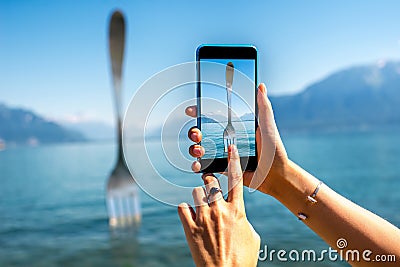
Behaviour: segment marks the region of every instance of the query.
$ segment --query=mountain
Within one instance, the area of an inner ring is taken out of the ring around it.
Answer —
[[[205,115],[202,115],[201,121],[203,122],[201,123],[218,123],[218,121]],[[224,122],[226,119],[227,118],[224,118]]]
[[[301,92],[290,96],[270,97],[278,127],[283,130],[296,131],[323,130],[331,131],[353,129],[368,129],[391,125],[400,125],[400,62],[388,62],[382,65],[357,66],[334,73],[322,80],[311,85]]]
[[[116,131],[115,127],[104,122],[96,121],[69,122],[67,121],[57,121],[57,123],[64,127],[73,131],[82,133],[84,136],[90,140],[98,141],[111,140],[115,140],[116,136]]]
[[[202,121],[205,123],[216,123],[227,122],[228,119],[227,116],[212,114],[212,116],[202,115]],[[235,116],[235,114],[232,114],[232,121],[249,121],[254,120],[254,114],[252,113],[245,113],[245,114],[239,117]]]
[[[277,124],[280,130],[287,131],[338,131],[376,129],[389,126],[400,126],[400,62],[389,62],[379,65],[358,66],[338,71],[311,85],[298,94],[287,96],[270,96]],[[116,136],[112,126],[99,123],[62,124],[49,121],[28,110],[13,108],[0,104],[0,151],[5,144],[29,144],[85,141],[87,136],[92,139],[109,139]],[[226,121],[226,117],[218,114],[202,119],[207,122]],[[250,120],[254,117],[250,114],[245,114],[239,119]],[[181,119],[174,125],[179,125],[186,120]],[[157,128],[154,134],[159,134],[162,130]],[[190,125],[196,125],[193,120]]]
[[[47,120],[28,110],[17,108],[12,108],[8,107],[3,104],[0,104],[0,143],[10,144],[24,144],[35,145],[41,143],[75,142],[80,141],[85,141],[86,139],[81,133],[69,130],[64,128],[58,124]]]
[[[240,117],[241,122],[242,121],[250,121],[254,120],[254,116],[255,117],[253,113],[247,113],[243,115]]]

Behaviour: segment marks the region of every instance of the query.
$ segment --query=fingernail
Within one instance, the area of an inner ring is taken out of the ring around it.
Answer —
[[[195,147],[194,149],[193,147],[193,153],[197,155],[200,155],[201,153],[201,149],[199,147]]]
[[[184,208],[189,208],[188,204],[183,202],[184,203],[180,203],[179,206],[179,207]]]
[[[213,173],[205,173],[202,175],[202,179],[203,179],[208,176],[214,176],[215,177]]]
[[[233,153],[237,151],[237,149],[236,145],[232,144],[233,145],[229,145],[228,150],[228,152]]]
[[[190,136],[192,140],[197,140],[198,138],[198,133],[196,132],[192,132]]]
[[[266,88],[264,84],[262,82],[258,87],[260,93],[265,94],[266,94]]]
[[[190,115],[191,114],[193,109],[190,107],[189,107],[185,109],[185,113],[188,115]]]
[[[237,150],[236,146],[232,144],[233,145],[229,145],[228,148],[228,164],[232,156],[232,154],[236,152]]]

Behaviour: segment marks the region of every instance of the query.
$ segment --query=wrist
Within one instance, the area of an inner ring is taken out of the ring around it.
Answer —
[[[271,181],[270,187],[269,194],[275,198],[280,199],[284,197],[290,192],[295,191],[302,194],[309,194],[310,186],[313,188],[315,184],[318,180],[295,163],[288,159],[282,166],[278,172],[276,172],[275,177]]]
[[[269,175],[268,173],[267,182],[268,180],[266,194],[273,196],[275,199],[279,195],[284,191],[285,185],[289,176],[293,173],[293,164],[294,164],[291,160],[287,159],[285,161],[281,161],[278,167],[273,168],[275,169],[271,169]]]
[[[297,210],[301,210],[301,209],[305,202],[308,195],[312,194],[319,182],[320,181],[307,172],[295,163],[289,160],[285,166],[285,167],[282,171],[282,176],[275,180],[270,189],[270,195],[272,196],[284,205],[289,208],[292,212],[296,214]]]

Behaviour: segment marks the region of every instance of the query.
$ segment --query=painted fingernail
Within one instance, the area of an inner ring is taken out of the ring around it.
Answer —
[[[228,163],[229,163],[233,153],[235,153],[237,149],[235,145],[231,144],[233,145],[229,145],[228,148]]]
[[[198,133],[196,132],[192,132],[190,136],[193,141],[197,140],[198,138]]]
[[[266,92],[266,88],[264,84],[262,82],[258,87],[260,93],[265,94]]]
[[[185,113],[188,115],[191,115],[193,112],[193,108],[191,107],[189,107],[185,109]]]
[[[197,155],[200,155],[201,153],[201,149],[198,147],[194,147],[193,149],[193,153]]]
[[[237,149],[236,145],[233,144],[228,147],[228,152],[233,153],[237,151]]]

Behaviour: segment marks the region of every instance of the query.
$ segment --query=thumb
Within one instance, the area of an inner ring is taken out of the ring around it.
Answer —
[[[278,135],[271,103],[267,97],[267,90],[264,84],[262,82],[258,87],[257,101],[258,105],[258,120],[261,138],[260,142],[256,144],[262,148],[257,150],[259,150],[259,163],[255,173],[252,178],[248,186],[253,189],[257,189],[264,181],[272,165],[275,154],[276,146],[276,135]]]
[[[273,113],[272,106],[268,98],[267,97],[267,91],[266,87],[264,83],[261,83],[258,87],[257,101],[258,105],[258,119],[260,128],[262,133],[271,134],[275,135],[276,126]]]
[[[228,191],[229,189],[228,198],[228,202],[243,201],[243,189],[242,178],[243,180],[240,158],[237,147],[234,145],[230,145],[228,148]]]

